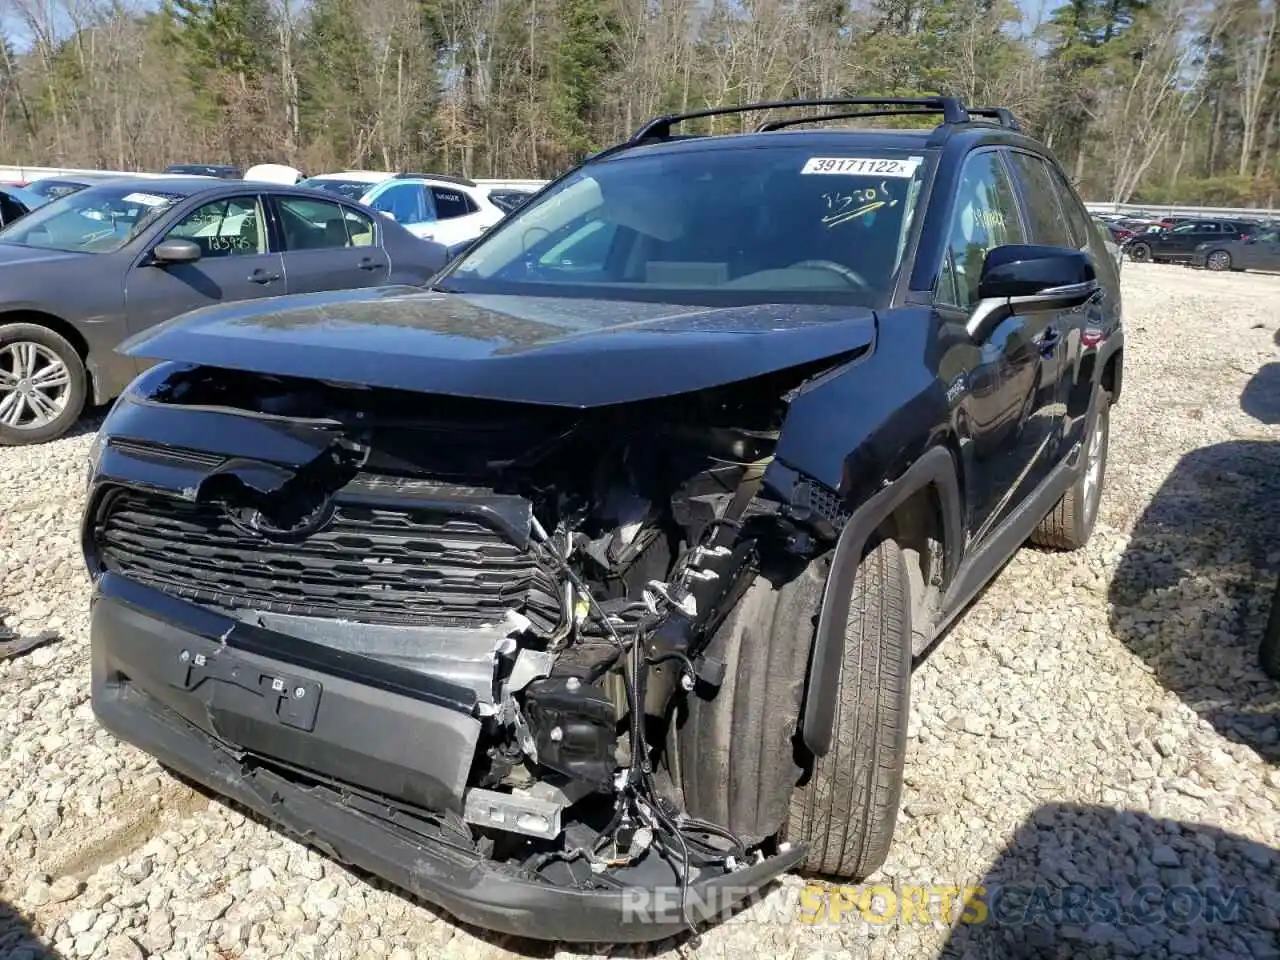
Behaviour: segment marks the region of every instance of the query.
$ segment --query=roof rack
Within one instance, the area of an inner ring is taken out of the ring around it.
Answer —
[[[832,119],[843,119],[861,116],[893,116],[942,113],[943,124],[957,124],[969,122],[971,115],[992,118],[1004,126],[1014,130],[1019,129],[1013,114],[1005,108],[967,108],[959,98],[946,96],[915,98],[829,98],[763,102],[735,106],[721,107],[655,117],[645,124],[627,141],[631,146],[645,141],[670,139],[672,126],[693,119],[771,110],[845,106],[890,108],[870,112],[807,117],[794,121],[801,123]],[[792,124],[785,121],[774,121],[761,125],[760,130],[775,130]]]
[[[409,172],[401,172],[394,175],[394,179],[433,179],[457,184],[470,187],[477,186],[476,182],[469,178],[452,175],[435,173]]]
[[[881,110],[879,111],[855,111],[797,117],[768,121],[757,126],[756,132],[768,132],[809,123],[862,118],[897,116],[935,116],[935,110]]]
[[[1002,126],[1017,132],[1021,131],[1020,125],[1011,110],[1001,107],[966,107],[968,113],[974,116],[994,119]]]

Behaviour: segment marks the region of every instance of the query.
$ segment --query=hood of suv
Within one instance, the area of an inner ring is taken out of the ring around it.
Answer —
[[[781,304],[723,308],[565,298],[441,294],[408,285],[277,298],[204,308],[175,318],[120,345],[128,356],[359,385],[489,399],[581,407],[598,406],[690,392],[865,349],[874,342],[875,313],[863,307]]]

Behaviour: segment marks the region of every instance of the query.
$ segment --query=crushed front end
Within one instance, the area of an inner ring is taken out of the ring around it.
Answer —
[[[766,481],[788,393],[823,367],[798,368],[692,394],[587,410],[412,394],[164,363],[140,378],[115,406],[93,449],[82,543],[96,587],[92,613],[93,707],[103,726],[184,774],[264,815],[336,859],[370,870],[477,925],[534,938],[616,942],[660,939],[723,913],[802,860],[803,849],[734,834],[684,814],[664,776],[660,754],[667,718],[683,691],[718,683],[725,670],[704,647],[771,550],[812,556],[835,536],[812,506]]]

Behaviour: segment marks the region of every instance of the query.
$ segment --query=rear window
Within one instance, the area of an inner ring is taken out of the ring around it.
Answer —
[[[628,155],[584,166],[537,200],[516,208],[498,229],[455,264],[440,284],[444,289],[475,293],[510,293],[717,304],[769,302],[851,302],[877,306],[887,300],[900,265],[920,193],[925,157],[905,150],[816,150],[794,146],[764,146],[751,149],[698,149],[654,155]]]

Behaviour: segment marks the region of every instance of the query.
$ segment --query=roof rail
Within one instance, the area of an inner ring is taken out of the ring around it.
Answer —
[[[968,112],[961,101],[956,97],[935,96],[920,98],[828,98],[764,102],[726,107],[711,108],[679,114],[666,115],[651,119],[632,136],[629,142],[633,145],[651,139],[669,139],[673,125],[693,119],[779,109],[794,109],[831,106],[899,107],[916,108],[907,112],[942,113],[944,123],[962,123],[968,121]],[[886,111],[887,116],[893,111]]]
[[[901,110],[855,111],[797,117],[768,121],[758,126],[755,132],[769,132],[794,126],[810,123],[850,119],[895,116],[933,116],[937,111],[926,110]]]
[[[702,110],[656,117],[644,124],[625,144],[631,147],[643,141],[677,139],[670,131],[673,126],[691,119],[779,109],[797,109],[828,106],[859,106],[889,108],[876,110],[843,112],[767,121],[757,128],[757,132],[767,132],[805,123],[872,117],[928,115],[941,113],[943,124],[966,123],[973,117],[993,119],[1001,126],[1016,132],[1022,130],[1011,110],[1001,107],[967,107],[959,98],[947,96],[916,98],[833,98],[764,102]]]
[[[477,186],[476,182],[469,178],[451,175],[435,173],[409,172],[401,172],[394,175],[394,179],[434,179],[454,183],[465,186],[472,187]]]
[[[971,115],[995,119],[1002,126],[1017,132],[1021,131],[1020,125],[1011,110],[1001,107],[968,107],[967,111]]]

